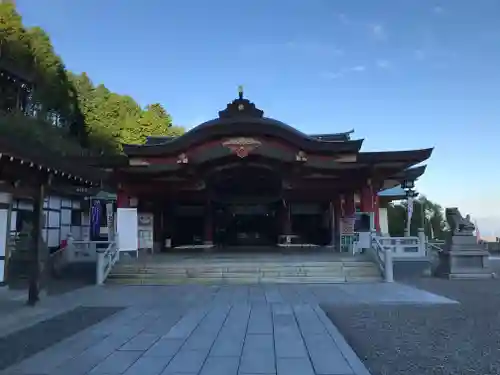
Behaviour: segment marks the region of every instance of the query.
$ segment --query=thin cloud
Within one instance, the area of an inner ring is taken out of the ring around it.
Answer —
[[[285,45],[288,50],[303,53],[318,55],[325,55],[344,56],[346,51],[333,45],[321,42],[313,41],[288,41]]]
[[[349,70],[349,71],[356,72],[364,72],[366,69],[366,67],[362,65],[357,65],[359,66],[355,66],[350,69]]]
[[[345,51],[335,45],[319,41],[311,40],[293,40],[283,43],[260,43],[244,45],[239,48],[239,53],[246,55],[264,54],[262,53],[271,54],[304,54],[312,56],[331,57],[331,56],[340,57],[345,55]]]
[[[432,12],[435,14],[439,15],[443,13],[444,13],[445,9],[441,6],[435,6],[432,8]]]
[[[343,13],[341,13],[337,15],[337,18],[341,24],[347,25],[351,24],[351,21],[347,15]]]
[[[328,72],[322,75],[327,79],[338,79],[346,76],[347,75],[357,73],[362,73],[366,71],[367,70],[366,66],[362,65],[358,65],[352,67],[341,69],[335,72]]]
[[[387,38],[387,33],[384,26],[381,24],[372,24],[374,25],[370,25],[370,31],[371,33],[374,38],[380,41],[388,39]]]
[[[376,66],[381,69],[388,69],[392,66],[391,65],[390,61],[383,59],[379,59],[377,60],[376,61]]]

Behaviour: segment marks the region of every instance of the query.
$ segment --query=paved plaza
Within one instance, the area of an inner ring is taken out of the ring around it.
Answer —
[[[368,371],[320,307],[321,303],[350,305],[359,303],[386,304],[414,303],[423,304],[447,304],[456,302],[443,297],[400,284],[373,283],[369,284],[224,286],[141,286],[89,287],[57,297],[47,298],[37,314],[31,313],[32,323],[49,319],[54,315],[81,306],[88,308],[119,307],[120,311],[4,370],[1,374],[22,375],[82,375],[86,374],[105,375],[117,374],[164,375],[182,374],[191,375],[283,374],[290,375],[368,375]],[[0,324],[0,333],[4,336],[22,327],[23,322],[12,320],[9,325]]]

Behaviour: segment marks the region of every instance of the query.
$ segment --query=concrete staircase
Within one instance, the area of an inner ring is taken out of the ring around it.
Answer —
[[[162,255],[164,254],[121,261],[114,266],[106,282],[108,284],[149,285],[192,284],[242,284],[265,283],[334,283],[357,282],[376,282],[381,280],[380,271],[374,263],[365,257],[340,256],[335,254],[200,254],[188,256]]]

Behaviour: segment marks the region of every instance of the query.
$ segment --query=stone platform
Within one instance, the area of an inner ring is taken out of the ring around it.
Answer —
[[[388,284],[371,284],[300,285],[204,286],[119,286],[89,287],[54,299],[48,298],[36,309],[43,308],[47,314],[54,308],[64,305],[68,309],[78,306],[113,306],[126,307],[123,311],[44,350],[5,370],[1,375],[109,375],[113,374],[168,375],[178,374],[193,375],[239,375],[264,374],[272,375],[369,375],[367,369],[320,307],[321,304],[381,304],[388,303],[447,304],[456,302],[440,296],[396,283]],[[0,335],[13,326],[5,327],[0,323]]]

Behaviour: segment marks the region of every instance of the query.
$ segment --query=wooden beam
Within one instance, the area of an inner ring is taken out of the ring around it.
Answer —
[[[43,244],[42,232],[44,215],[43,210],[45,191],[45,182],[41,182],[38,187],[37,192],[34,196],[34,206],[32,226],[31,236],[33,242],[31,255],[29,279],[28,298],[28,305],[33,306],[40,300],[40,291],[42,287],[43,274],[47,271],[42,268],[47,267],[47,259],[44,259],[42,248],[45,247]]]

